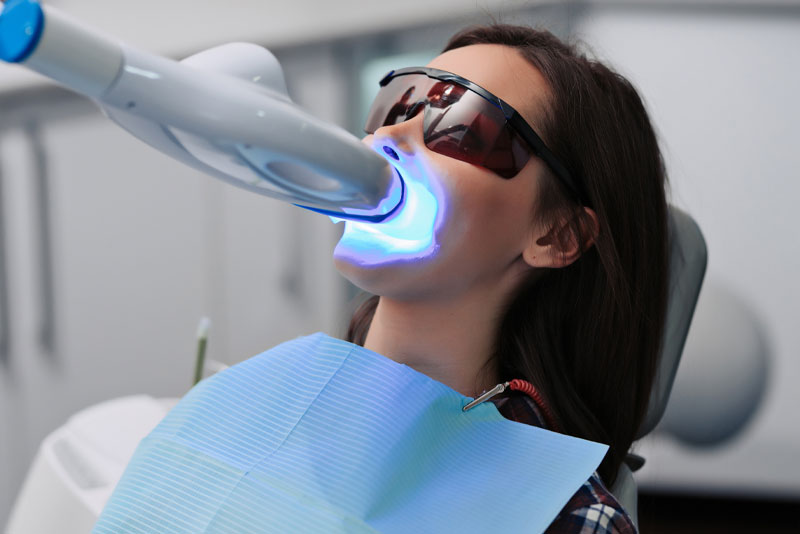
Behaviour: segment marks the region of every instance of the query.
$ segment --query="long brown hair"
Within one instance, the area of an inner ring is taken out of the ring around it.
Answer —
[[[571,266],[532,274],[512,298],[501,321],[490,360],[502,382],[520,377],[533,383],[545,398],[565,433],[611,445],[598,473],[610,486],[646,414],[662,338],[666,307],[668,270],[666,176],[656,137],[639,94],[625,78],[545,31],[519,26],[497,24],[465,29],[451,38],[444,51],[475,44],[499,44],[512,47],[541,72],[552,90],[543,124],[533,124],[549,147],[583,185],[588,203],[597,215],[600,230],[592,246]],[[573,221],[572,230],[581,243],[585,242],[580,217],[581,209],[553,175],[543,182],[535,218],[551,225],[560,220]],[[363,345],[379,298],[367,300],[352,317],[346,338]]]

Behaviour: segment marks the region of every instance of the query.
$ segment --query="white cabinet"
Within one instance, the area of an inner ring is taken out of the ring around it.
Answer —
[[[3,226],[8,297],[5,315],[10,343],[6,362],[0,369],[0,524],[4,524],[12,500],[40,441],[74,412],[99,401],[130,393],[148,393],[160,396],[181,395],[190,384],[197,318],[208,312],[208,273],[205,267],[208,243],[201,229],[208,206],[205,178],[153,151],[114,126],[97,111],[66,120],[37,124],[34,134],[16,125],[0,133],[0,161],[3,173]],[[39,142],[49,186],[48,202],[41,203],[34,153]],[[42,247],[41,222],[49,219],[50,246]],[[42,342],[42,327],[52,326],[51,346]],[[43,268],[49,254],[50,268]],[[48,217],[39,209],[46,205]]]

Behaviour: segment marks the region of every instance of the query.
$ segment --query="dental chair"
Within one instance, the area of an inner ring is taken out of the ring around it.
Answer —
[[[664,414],[683,350],[702,284],[707,264],[707,250],[704,238],[696,222],[686,213],[670,205],[669,212],[669,229],[670,251],[668,308],[662,350],[648,409],[644,422],[637,435],[637,439],[641,439],[653,430]],[[638,526],[637,499],[637,486],[632,473],[644,465],[644,458],[629,453],[620,468],[614,485],[610,490]]]
[[[116,399],[93,406],[78,413],[44,440],[29,472],[7,525],[6,534],[32,534],[56,532],[89,532],[122,474],[139,441],[153,429],[178,399],[157,399],[144,395]],[[674,207],[669,209],[670,258],[670,286],[665,334],[661,357],[646,419],[638,434],[639,439],[652,431],[664,413],[686,339],[705,272],[707,253],[704,239],[696,223],[690,216]],[[616,482],[610,490],[637,523],[637,487],[632,473],[644,464],[643,458],[630,453],[619,470]]]

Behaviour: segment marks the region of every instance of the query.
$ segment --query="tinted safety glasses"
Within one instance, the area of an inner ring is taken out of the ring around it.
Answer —
[[[366,133],[371,134],[381,127],[401,123],[423,112],[423,136],[426,147],[437,153],[486,168],[506,179],[514,177],[525,165],[532,153],[544,161],[577,200],[583,202],[586,198],[568,171],[519,113],[505,102],[471,81],[446,71],[424,67],[410,67],[389,72],[380,82],[381,87],[370,109],[365,126]]]

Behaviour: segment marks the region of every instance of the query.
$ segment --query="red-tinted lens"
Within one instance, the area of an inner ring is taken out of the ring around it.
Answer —
[[[519,137],[507,123],[500,109],[496,107],[476,93],[456,86],[462,90],[457,98],[450,98],[447,106],[426,108],[424,131],[424,137],[427,148],[443,155],[484,167],[506,178],[515,176],[531,156]],[[438,84],[430,90],[429,94],[440,85]]]
[[[527,146],[518,134],[506,123],[505,123],[492,148],[486,155],[481,165],[493,171],[504,178],[512,178],[522,169],[530,158],[530,152]]]
[[[427,102],[427,90],[436,81],[422,74],[408,74],[391,79],[388,84],[380,89],[369,111],[365,125],[365,133],[374,133],[379,127],[397,124],[409,119],[422,108],[416,104]]]

